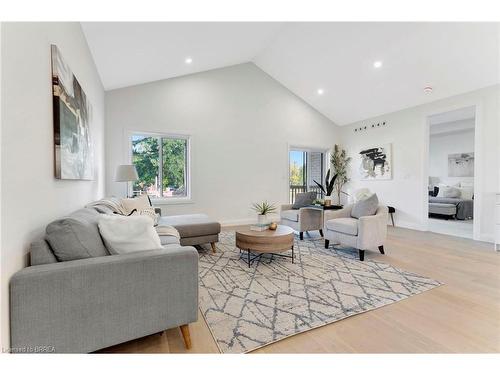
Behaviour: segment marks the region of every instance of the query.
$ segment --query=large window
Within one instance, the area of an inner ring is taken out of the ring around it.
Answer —
[[[136,167],[139,177],[139,179],[133,183],[133,195],[147,194],[152,197],[161,198],[189,198],[189,137],[160,135],[134,134],[131,137],[131,149],[132,162]]]
[[[313,151],[297,149],[291,149],[289,152],[289,199],[290,203],[293,203],[297,194],[309,191],[316,191],[318,199],[322,198],[322,192],[313,181],[317,181],[322,184],[324,179],[324,167],[325,153],[320,151]]]

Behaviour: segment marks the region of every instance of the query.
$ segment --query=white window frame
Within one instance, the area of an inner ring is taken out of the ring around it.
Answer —
[[[170,198],[168,197],[152,197],[150,198],[153,205],[175,204],[192,203],[191,188],[192,184],[191,177],[191,135],[172,133],[152,132],[144,131],[129,131],[127,137],[128,162],[132,165],[132,136],[143,136],[163,138],[180,139],[186,140],[186,176],[185,175],[186,183],[186,197],[181,197]],[[128,193],[130,197],[132,193],[132,186],[128,186]],[[160,165],[162,165],[162,160],[160,160]]]

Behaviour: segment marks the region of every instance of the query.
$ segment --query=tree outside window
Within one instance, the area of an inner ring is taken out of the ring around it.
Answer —
[[[133,183],[133,190],[135,195],[146,194],[157,198],[188,197],[187,176],[188,148],[188,140],[185,138],[180,138],[164,136],[155,136],[133,135],[131,140],[132,144],[132,162],[136,167],[139,176],[138,180]]]

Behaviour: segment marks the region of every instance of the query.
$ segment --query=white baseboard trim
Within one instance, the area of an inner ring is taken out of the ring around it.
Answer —
[[[408,229],[411,229],[421,231],[427,231],[427,227],[426,229],[424,225],[418,223],[402,221],[395,221],[396,227],[400,227]]]
[[[481,234],[478,239],[479,241],[491,243],[493,244],[494,242],[494,237],[493,235],[485,234]]]
[[[256,220],[255,218],[244,218],[244,219],[224,220],[220,222],[221,226],[223,227],[241,225],[248,225],[253,224],[257,221]]]

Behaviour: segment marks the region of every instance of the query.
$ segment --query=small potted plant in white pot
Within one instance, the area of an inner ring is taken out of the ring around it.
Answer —
[[[258,216],[258,224],[267,224],[268,220],[267,216],[269,213],[273,213],[276,212],[277,207],[273,204],[271,204],[266,201],[259,203],[254,203],[252,206],[253,210],[257,212]]]

